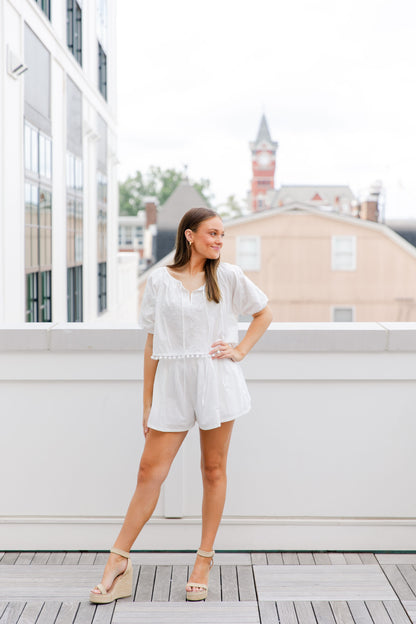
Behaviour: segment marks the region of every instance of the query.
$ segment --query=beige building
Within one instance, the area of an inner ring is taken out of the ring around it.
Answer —
[[[416,248],[384,224],[334,212],[325,212],[321,209],[298,202],[225,223],[226,236],[221,260],[239,264],[250,278],[268,294],[275,321],[416,321]]]
[[[275,322],[380,321],[416,321],[416,248],[385,224],[335,212],[326,212],[319,208],[298,202],[288,205],[225,222],[225,238],[221,260],[240,265],[248,276],[268,294]],[[150,269],[172,261],[173,251]],[[139,288],[142,293],[149,271],[139,279]]]

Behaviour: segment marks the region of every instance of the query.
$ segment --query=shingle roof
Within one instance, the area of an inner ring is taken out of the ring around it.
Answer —
[[[173,230],[176,232],[178,225],[183,215],[190,209],[196,207],[208,207],[207,203],[198,191],[190,184],[188,180],[183,180],[160,208],[158,212],[157,225],[160,230]]]
[[[274,195],[271,200],[271,208],[282,206],[292,202],[306,202],[322,206],[336,206],[345,203],[349,204],[356,199],[349,186],[345,185],[282,185],[279,189],[275,191]]]

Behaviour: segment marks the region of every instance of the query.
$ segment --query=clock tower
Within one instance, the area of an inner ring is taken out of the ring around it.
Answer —
[[[253,212],[264,210],[270,207],[268,195],[268,191],[274,190],[275,159],[278,142],[272,141],[265,116],[263,113],[257,137],[255,141],[249,143],[252,157],[252,168],[253,174],[249,204]]]

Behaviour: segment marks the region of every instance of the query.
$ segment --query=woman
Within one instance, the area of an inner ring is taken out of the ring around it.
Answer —
[[[223,510],[226,491],[226,462],[234,420],[250,410],[250,396],[239,364],[266,330],[272,319],[266,295],[246,277],[238,266],[219,262],[224,233],[223,223],[218,214],[207,208],[193,208],[184,215],[178,227],[174,264],[155,269],[147,280],[140,313],[140,326],[148,331],[144,354],[143,412],[144,448],[140,464],[136,490],[131,501],[121,530],[107,562],[101,583],[91,591],[90,600],[95,603],[106,603],[132,594],[132,569],[129,552],[141,530],[154,511],[162,484],[188,431],[197,420],[200,429],[201,463],[203,486],[201,545],[186,590],[187,600],[206,599],[209,570],[213,562],[213,547]],[[238,314],[252,315],[253,319],[242,341],[238,344]]]

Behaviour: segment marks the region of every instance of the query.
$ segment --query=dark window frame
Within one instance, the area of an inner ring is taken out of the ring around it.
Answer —
[[[99,314],[103,312],[107,309],[107,262],[99,262],[98,265],[98,269],[97,273],[98,281],[97,286],[98,284],[98,312]]]
[[[98,87],[100,92],[107,102],[107,55],[104,50],[99,41],[98,43]]]
[[[67,0],[67,43],[68,47],[78,63],[82,66],[82,9],[76,0]]]
[[[83,268],[81,264],[77,266],[69,267],[67,269],[67,316],[68,322],[83,322]]]
[[[51,21],[51,7],[50,0],[35,0],[36,4],[38,4],[41,9],[50,21]]]
[[[26,322],[51,322],[52,320],[52,270],[32,272],[26,274]]]

